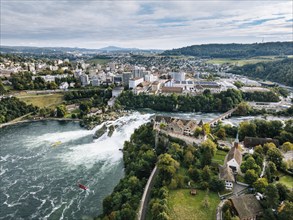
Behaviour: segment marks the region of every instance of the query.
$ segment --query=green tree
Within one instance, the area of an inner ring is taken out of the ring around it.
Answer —
[[[268,186],[268,182],[266,178],[261,178],[257,179],[253,184],[254,189],[255,188],[257,192],[263,193],[264,192],[266,187]]]
[[[265,143],[263,147],[263,150],[266,155],[268,151],[270,149],[276,148],[276,145],[274,143],[270,142],[269,143]]]
[[[0,95],[4,95],[6,92],[5,88],[0,78]]]
[[[223,180],[221,180],[217,179],[219,178],[213,177],[210,182],[210,189],[215,192],[220,192],[224,190],[225,188],[225,184]]]
[[[250,169],[246,171],[244,178],[246,183],[250,185],[251,185],[258,179],[258,175],[256,174],[255,170]]]
[[[283,145],[281,147],[281,148],[284,152],[291,151],[293,150],[293,143],[289,142],[287,142],[283,143]]]
[[[225,139],[226,137],[226,131],[224,127],[222,127],[216,132],[216,136],[221,139]]]
[[[287,186],[281,183],[277,183],[276,185],[278,192],[280,201],[283,201],[289,198],[289,195],[290,191]]]
[[[205,166],[202,171],[202,175],[201,175],[203,180],[207,182],[209,182],[211,179],[211,171],[209,167],[210,166]]]
[[[204,125],[203,123],[203,131],[205,135],[206,135],[210,134],[211,130],[210,125],[209,123],[205,123]]]
[[[279,196],[277,187],[273,184],[270,184],[266,187],[265,191],[266,205],[267,207],[272,208],[276,208],[279,202]]]
[[[201,180],[201,173],[199,169],[195,168],[189,168],[188,173],[192,180],[196,182],[200,182]]]
[[[237,110],[235,112],[236,115],[244,116],[248,114],[249,114],[249,113],[251,110],[251,108],[248,103],[244,102],[240,103],[237,107]]]
[[[186,151],[186,153],[184,155],[184,163],[188,166],[189,166],[194,163],[195,159],[193,153],[190,151]]]
[[[58,107],[57,105],[56,112],[57,117],[61,118],[65,116],[67,111],[66,108],[66,106],[64,105],[59,105]]]
[[[243,121],[245,122],[241,122],[239,126],[240,126],[239,129],[239,136],[241,140],[243,140],[245,136],[251,137],[255,137],[256,135],[256,125],[253,123],[247,122],[249,121]]]
[[[253,169],[256,173],[256,174],[260,174],[261,170],[261,168],[256,164],[255,159],[251,156],[250,156],[243,162],[242,163],[240,167],[242,173],[246,173],[247,170],[249,170]]]
[[[271,148],[273,149],[269,149],[267,152],[267,157],[268,161],[272,161],[276,166],[278,168],[280,168],[282,164],[283,155],[282,154],[278,148]]]
[[[174,176],[176,172],[179,167],[179,163],[170,156],[172,155],[164,153],[166,154],[164,154],[160,155],[158,161],[158,166],[159,174],[161,178],[162,181],[165,181],[166,185],[170,184],[171,180]]]
[[[262,155],[264,153],[263,148],[261,145],[258,145],[254,147],[254,153],[257,153]]]

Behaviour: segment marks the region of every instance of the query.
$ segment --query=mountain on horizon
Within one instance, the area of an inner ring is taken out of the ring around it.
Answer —
[[[137,51],[142,49],[134,48],[125,48],[114,46],[108,46],[103,48],[97,49],[100,51],[112,51],[110,52],[115,51]]]

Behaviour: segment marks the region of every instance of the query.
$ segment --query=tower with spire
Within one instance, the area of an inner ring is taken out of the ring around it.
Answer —
[[[237,149],[239,149],[239,136],[238,131],[236,137],[237,138],[235,138],[233,147]]]

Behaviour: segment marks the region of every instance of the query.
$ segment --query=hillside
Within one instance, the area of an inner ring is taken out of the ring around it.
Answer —
[[[249,64],[239,67],[234,67],[230,72],[235,74],[244,75],[250,77],[263,79],[272,81],[284,84],[292,87],[293,85],[293,60],[292,58],[290,59],[286,59],[279,61],[266,62],[262,62],[254,64]]]
[[[176,49],[164,51],[161,55],[180,55],[193,56],[205,58],[243,58],[259,56],[268,56],[275,55],[273,56],[293,55],[293,42],[270,42],[268,43],[241,44],[211,44],[195,45]]]

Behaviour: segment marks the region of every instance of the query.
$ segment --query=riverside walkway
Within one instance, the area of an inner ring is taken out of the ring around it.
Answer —
[[[140,204],[137,219],[140,220],[145,220],[146,216],[148,203],[151,191],[152,185],[153,187],[155,177],[156,177],[158,170],[157,171],[157,166],[155,166],[152,172],[144,189],[143,195]]]

